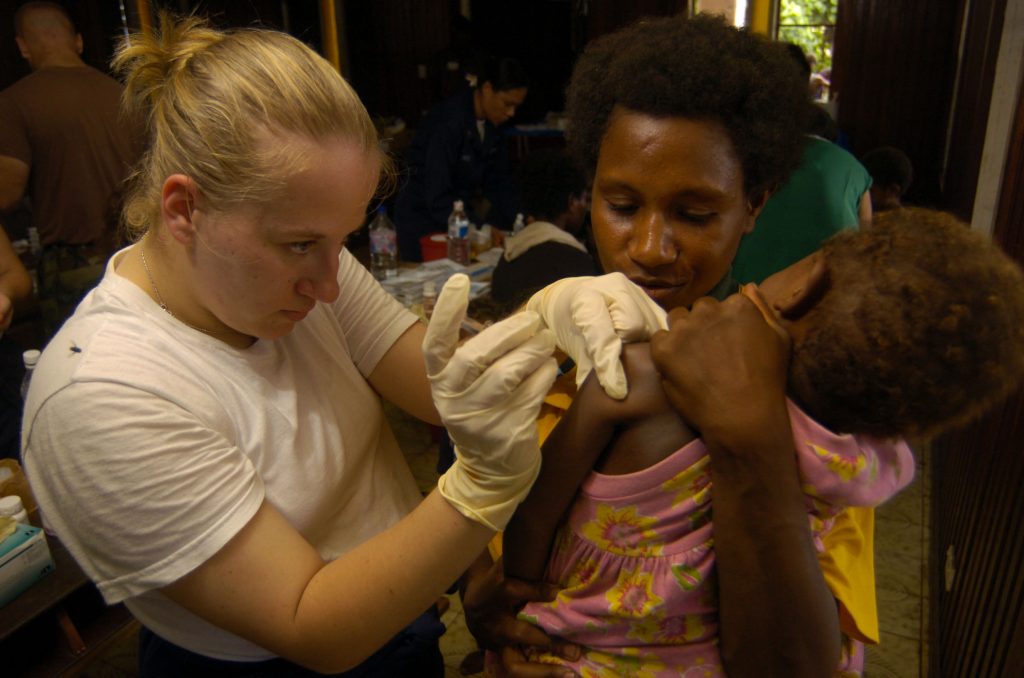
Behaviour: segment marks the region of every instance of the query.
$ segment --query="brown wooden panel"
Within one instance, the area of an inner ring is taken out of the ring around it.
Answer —
[[[688,12],[689,0],[634,0],[630,2],[623,2],[616,0],[591,0],[587,5],[588,13],[586,19],[586,39],[590,40],[618,29],[646,16],[668,16]]]
[[[346,2],[344,6],[345,35],[348,42],[352,84],[372,115],[398,115],[411,125],[415,125],[423,112],[439,99],[436,84],[441,66],[438,57],[449,44],[450,23],[453,13],[449,0],[376,0],[372,2]],[[420,77],[419,65],[426,67],[425,77]]]
[[[859,155],[876,146],[891,145],[903,149],[914,163],[915,179],[907,196],[908,203],[937,205],[941,203],[942,160],[949,118],[959,39],[959,9],[966,1],[922,2],[915,0],[841,0],[838,9],[833,75],[833,86],[839,97],[838,125],[848,135],[854,152]]]
[[[1020,522],[1024,507],[1024,392],[1018,392],[997,410],[967,430],[938,440],[934,452],[933,525],[933,598],[932,670],[937,676],[1012,676],[1020,666],[1008,662],[1019,651],[1021,611],[1024,588],[1024,533]],[[951,544],[955,551],[956,572],[951,591],[947,592],[941,584],[946,550]]]

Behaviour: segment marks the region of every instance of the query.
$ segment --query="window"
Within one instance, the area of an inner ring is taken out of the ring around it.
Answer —
[[[827,101],[832,67],[832,55],[838,0],[778,0],[779,6],[777,40],[794,43],[802,47],[811,62],[812,80],[816,98],[820,101]]]

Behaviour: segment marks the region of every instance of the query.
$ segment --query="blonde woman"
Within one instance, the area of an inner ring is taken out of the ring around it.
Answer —
[[[597,364],[602,381],[624,390],[616,331],[647,336],[656,325],[648,311],[621,300],[635,292],[606,281],[582,280],[573,294],[540,298],[532,311],[501,322],[455,350],[468,292],[465,277],[446,287],[428,329],[392,300],[344,248],[346,237],[360,226],[386,164],[370,120],[355,94],[327,63],[291,36],[262,30],[215,31],[194,17],[178,21],[164,15],[158,35],[131,37],[114,62],[124,77],[126,111],[147,121],[148,149],[135,175],[123,216],[138,240],[112,257],[102,281],[44,351],[28,398],[22,444],[29,477],[46,519],[110,603],[123,601],[141,623],[141,675],[302,675],[309,671],[358,675],[443,675],[436,639],[444,627],[427,610],[476,557],[528,490],[540,464],[534,417],[555,373],[552,335],[540,318],[571,317],[568,307],[586,301],[573,326],[551,328],[576,350],[581,365]],[[457,446],[458,461],[422,501],[381,410],[381,398],[428,422],[444,422]],[[605,297],[618,297],[614,310],[605,311]]]

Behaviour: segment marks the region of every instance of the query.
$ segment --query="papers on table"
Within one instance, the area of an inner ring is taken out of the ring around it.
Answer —
[[[501,253],[501,249],[496,248],[480,254],[477,262],[466,267],[446,258],[423,263],[415,268],[399,268],[396,276],[380,281],[385,290],[408,308],[422,303],[423,284],[432,279],[438,294],[449,277],[457,273],[466,273],[470,278],[470,300],[475,299],[488,292],[490,285],[490,275]]]

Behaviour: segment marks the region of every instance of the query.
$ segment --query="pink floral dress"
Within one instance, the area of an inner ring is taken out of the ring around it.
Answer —
[[[535,660],[568,665],[584,677],[724,676],[717,645],[718,630],[709,459],[704,443],[698,438],[652,467],[627,475],[609,476],[594,472],[586,479],[555,542],[545,578],[561,587],[554,602],[528,604],[520,614],[549,633],[579,644],[585,649],[580,660],[573,663],[550,655],[536,655]],[[875,506],[889,498],[913,480],[914,461],[907,444],[828,432],[790,402],[790,412],[801,475],[816,543],[821,550],[820,536],[830,529],[833,515],[847,505]],[[854,658],[844,655],[840,671],[851,669]]]

